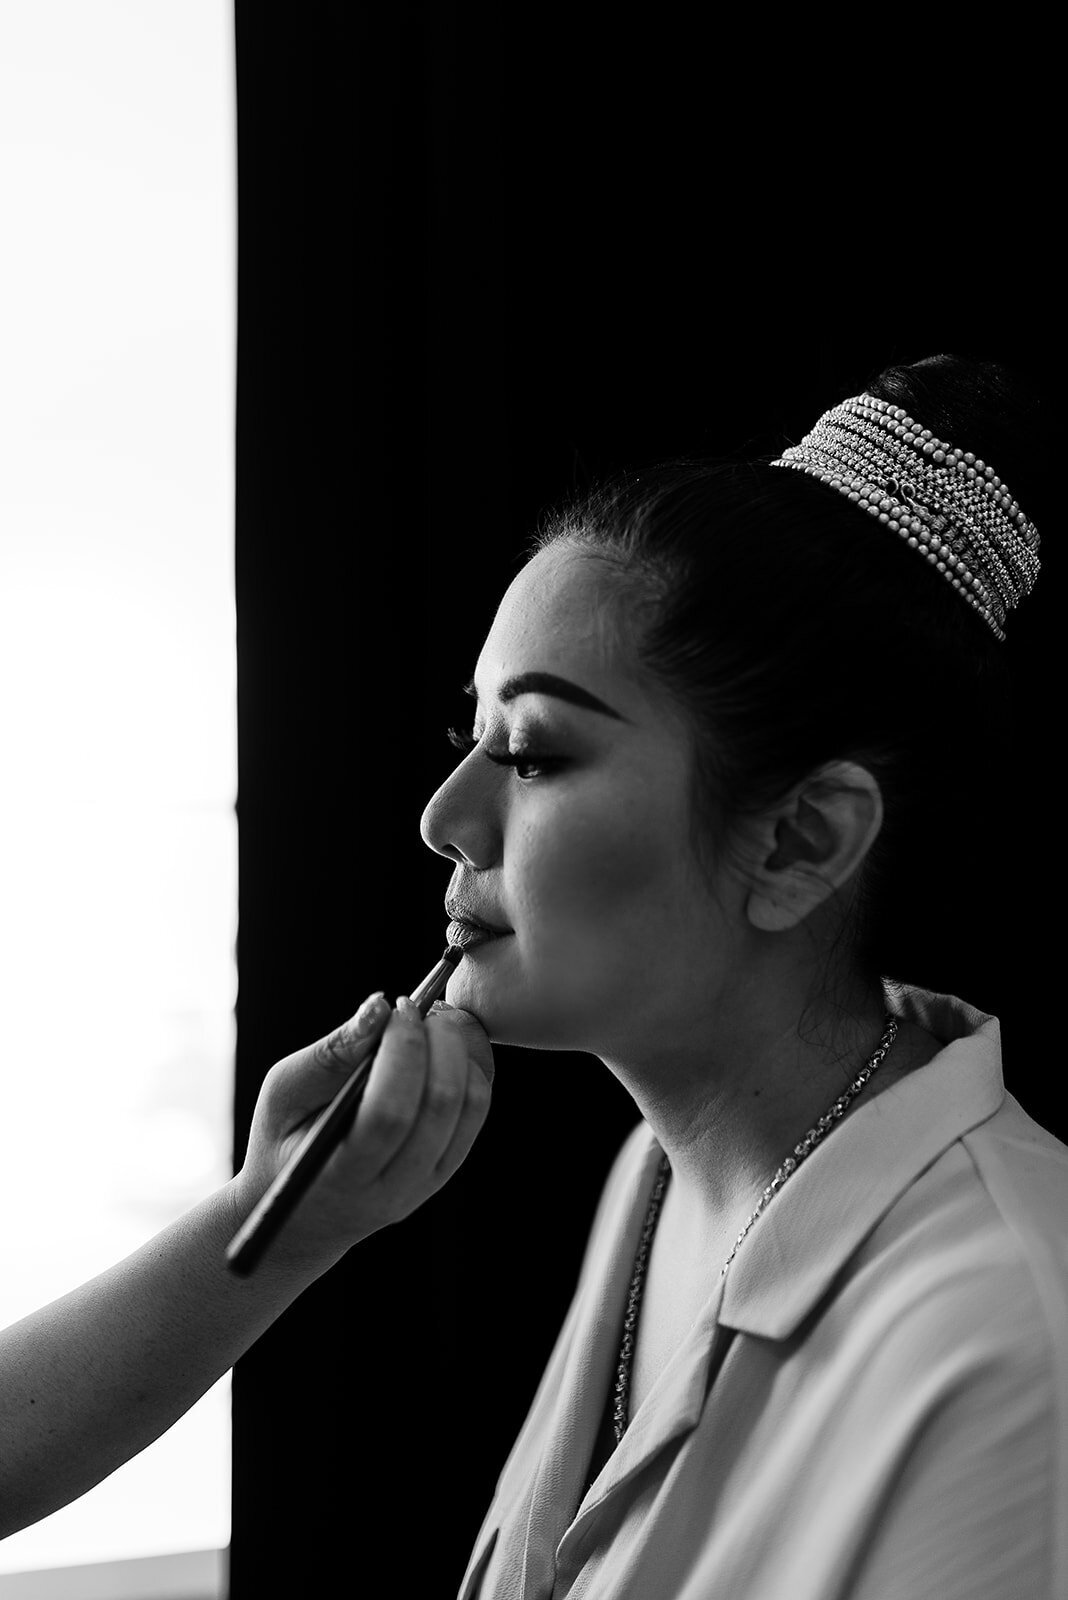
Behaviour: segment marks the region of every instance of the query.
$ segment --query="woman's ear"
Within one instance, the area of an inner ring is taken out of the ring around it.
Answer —
[[[870,772],[855,763],[840,761],[822,766],[761,819],[750,877],[750,892],[745,910],[750,924],[759,931],[780,932],[796,926],[846,884],[861,865],[882,826],[883,806],[880,787]]]

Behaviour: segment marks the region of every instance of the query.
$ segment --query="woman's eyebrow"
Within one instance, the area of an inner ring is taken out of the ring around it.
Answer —
[[[506,703],[525,693],[541,693],[562,699],[582,708],[595,711],[619,720],[629,720],[588,691],[568,680],[547,672],[533,671],[509,677],[501,685],[497,695],[500,701]],[[477,699],[477,691],[473,679],[463,687],[465,693]]]

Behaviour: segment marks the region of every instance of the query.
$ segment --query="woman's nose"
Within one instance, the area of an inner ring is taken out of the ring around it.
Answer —
[[[488,796],[478,794],[468,763],[464,760],[436,791],[424,809],[420,823],[420,834],[428,848],[452,861],[477,867],[493,864],[496,832]]]
[[[420,833],[424,843],[433,851],[454,861],[462,860],[462,853],[448,839],[444,828],[445,806],[443,798],[447,783],[437,790],[424,809],[420,822]]]

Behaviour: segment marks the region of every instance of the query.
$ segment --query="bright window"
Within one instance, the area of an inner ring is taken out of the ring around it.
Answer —
[[[233,22],[224,0],[33,0],[0,8],[0,1146],[0,1323],[8,1323],[120,1258],[230,1175],[236,915],[236,758],[233,563],[235,260]],[[0,1543],[0,1596],[7,1573],[222,1549],[229,1540],[229,1389],[223,1379],[169,1434],[74,1505]]]

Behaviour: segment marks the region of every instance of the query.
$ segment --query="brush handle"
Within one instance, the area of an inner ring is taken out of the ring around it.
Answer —
[[[230,1241],[225,1256],[230,1267],[238,1276],[248,1275],[353,1122],[388,1020],[362,1046],[358,1059],[339,1091],[317,1116],[301,1142]],[[423,1019],[444,989],[463,952],[451,946],[412,993],[411,998]]]

